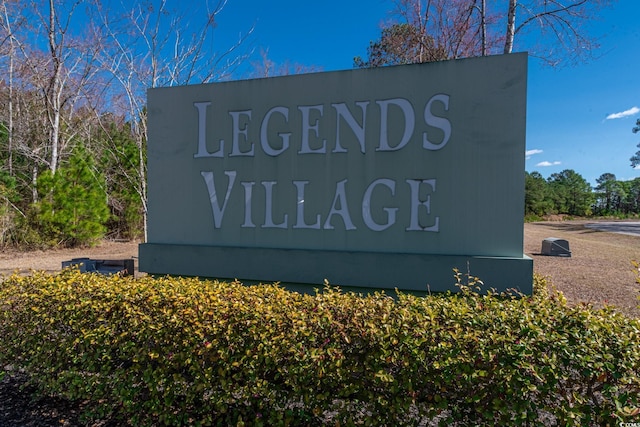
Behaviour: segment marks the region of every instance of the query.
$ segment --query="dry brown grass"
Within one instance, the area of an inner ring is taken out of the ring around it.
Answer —
[[[524,253],[534,258],[534,271],[550,278],[550,283],[565,295],[570,303],[588,303],[600,308],[605,304],[612,305],[628,315],[640,317],[640,302],[637,298],[640,294],[640,285],[635,283],[636,276],[631,260],[640,261],[640,236],[635,236],[597,231],[583,227],[588,221],[563,221],[552,222],[526,223],[524,229]],[[546,256],[540,255],[542,240],[550,237],[566,239],[569,243],[572,254],[571,258]]]

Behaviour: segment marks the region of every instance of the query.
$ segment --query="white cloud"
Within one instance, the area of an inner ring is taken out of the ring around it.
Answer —
[[[624,118],[627,117],[632,116],[638,113],[640,113],[640,109],[636,106],[633,107],[627,110],[621,112],[609,114],[606,118],[607,120]]]
[[[537,149],[533,149],[531,150],[527,150],[525,153],[526,159],[529,159],[532,155],[539,154],[543,153],[543,150]]]
[[[561,164],[561,162],[559,161],[550,162],[548,161],[544,161],[537,164],[535,165],[539,167],[543,167],[556,166]]]

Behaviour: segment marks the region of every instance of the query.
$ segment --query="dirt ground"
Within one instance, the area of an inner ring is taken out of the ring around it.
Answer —
[[[87,258],[103,260],[112,259],[131,259],[133,256],[136,270],[136,274],[138,274],[138,242],[103,241],[100,245],[88,248],[62,249],[53,249],[44,251],[40,250],[27,252],[21,252],[13,250],[0,251],[0,275],[9,275],[16,271],[23,273],[27,273],[33,270],[38,271],[55,272],[60,271],[63,261],[69,261],[75,258]]]
[[[534,271],[549,278],[552,285],[563,293],[570,303],[590,303],[599,308],[605,304],[612,305],[628,315],[640,317],[640,302],[637,298],[640,294],[640,284],[635,283],[636,273],[630,261],[635,260],[640,262],[640,236],[636,236],[598,231],[586,228],[584,224],[595,221],[551,221],[524,224],[524,253],[534,259]],[[570,258],[541,255],[542,240],[552,237],[568,240],[572,254]]]
[[[635,236],[597,231],[583,227],[589,221],[546,221],[548,222],[527,223],[524,227],[524,253],[534,259],[534,271],[549,278],[552,285],[562,292],[571,303],[589,303],[599,307],[605,304],[613,305],[626,314],[640,318],[639,299],[640,285],[635,284],[635,273],[631,264],[632,260],[640,261],[640,236]],[[127,259],[134,257],[137,275],[138,259],[138,242],[120,242],[106,241],[97,247],[80,249],[60,249],[45,251],[24,252],[8,251],[0,252],[0,275],[8,275],[17,269],[24,273],[32,270],[59,271],[63,262],[80,257],[88,257],[94,259]],[[568,240],[572,254],[571,258],[544,256],[540,254],[543,240],[552,237]]]

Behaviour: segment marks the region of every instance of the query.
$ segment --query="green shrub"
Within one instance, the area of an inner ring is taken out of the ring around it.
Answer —
[[[535,296],[478,294],[472,290],[476,282],[461,285],[461,293],[420,297],[400,293],[395,299],[380,293],[364,296],[328,287],[314,296],[290,292],[277,285],[244,286],[240,284],[179,278],[120,278],[65,271],[59,275],[10,276],[0,283],[0,366],[11,364],[24,368],[41,392],[91,402],[88,418],[109,416],[132,425],[415,425],[435,418],[443,425],[522,425],[603,426],[638,420],[640,387],[640,322],[612,311],[568,306],[561,294],[546,291],[546,280],[535,276]]]
[[[40,200],[32,206],[32,229],[37,230],[40,237],[32,244],[39,245],[45,243],[51,246],[77,246],[90,245],[103,238],[106,231],[105,225],[109,217],[109,212],[104,185],[104,178],[96,171],[93,159],[82,146],[76,146],[67,165],[61,166],[55,175],[48,170],[38,176],[38,191],[41,196]]]
[[[526,214],[524,217],[524,222],[527,223],[542,221],[544,221],[544,219],[543,217],[536,214]]]

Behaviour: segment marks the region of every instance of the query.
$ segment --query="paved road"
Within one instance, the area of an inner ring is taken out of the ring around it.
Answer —
[[[640,236],[640,221],[625,221],[621,222],[601,222],[589,223],[585,224],[585,228],[595,229],[595,230],[625,234]]]

